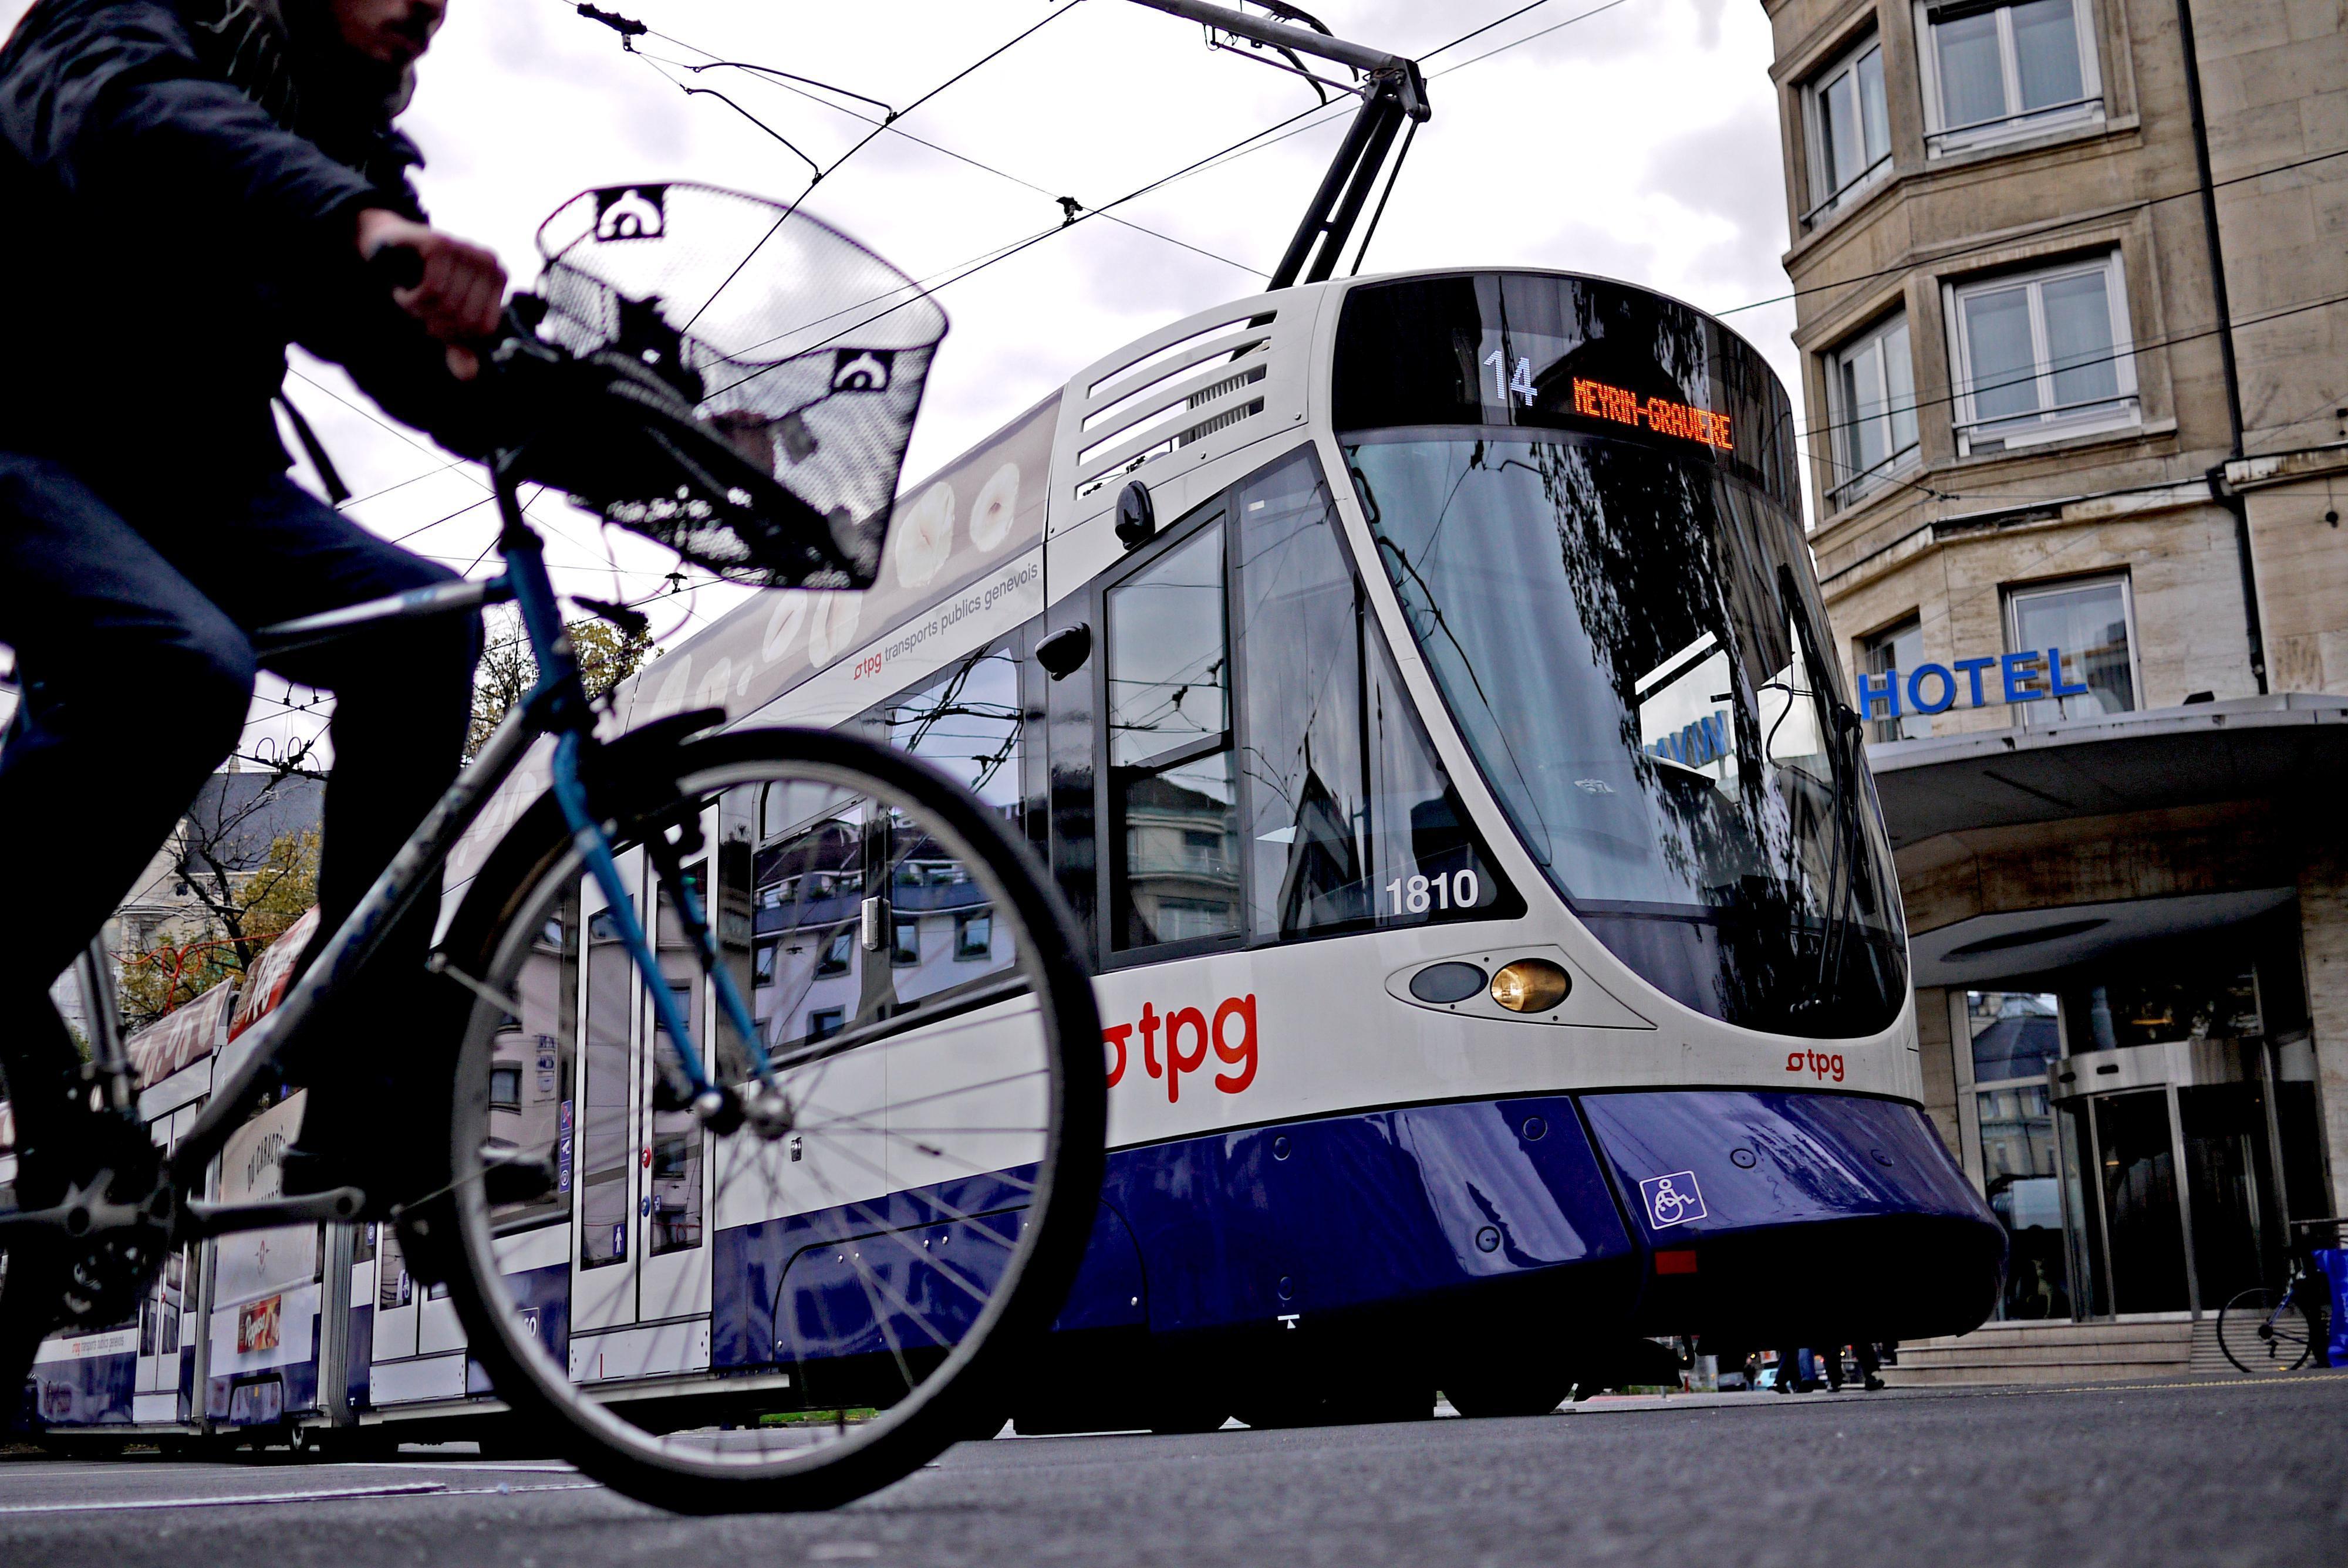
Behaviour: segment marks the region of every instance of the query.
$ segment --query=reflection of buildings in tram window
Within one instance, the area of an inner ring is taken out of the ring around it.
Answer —
[[[1128,904],[1132,923],[1138,927],[1134,942],[1169,942],[1233,931],[1240,923],[1236,823],[1225,774],[1188,766],[1136,779],[1124,790],[1125,861],[1117,892]],[[1228,764],[1227,755],[1206,759],[1218,771]]]
[[[2194,8],[2217,204],[2216,259],[2198,201],[2083,213],[2085,190],[2155,194],[2197,165],[2175,24],[2166,10],[2086,0],[1936,7],[1766,0],[1776,43],[1794,289],[1817,512],[1809,540],[1847,675],[1900,693],[1896,711],[1871,710],[1868,745],[1907,905],[1929,1111],[2013,1237],[2005,1318],[2214,1313],[2235,1290],[2277,1280],[2291,1220],[2348,1213],[2348,832],[2332,797],[2348,764],[2348,531],[2335,527],[2348,487],[2348,306],[2307,304],[2336,294],[2337,251],[2306,242],[2310,221],[2348,193],[2348,167],[2311,114],[2322,85],[2348,77],[2348,23],[2330,10],[2283,39],[2255,5]],[[2217,333],[2169,335],[2156,323],[2214,322],[2223,261],[2240,395],[2230,392]],[[2251,100],[2216,82],[2270,85]]]

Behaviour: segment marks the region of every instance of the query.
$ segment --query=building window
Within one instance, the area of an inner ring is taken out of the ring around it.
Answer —
[[[2044,662],[2030,676],[2031,685],[2044,694],[2029,700],[2024,712],[2037,719],[2090,717],[2135,710],[2138,685],[2133,668],[2130,592],[2127,576],[2115,576],[2010,590],[2007,597],[2008,651],[2036,653]],[[2044,704],[2054,704],[2050,716]]]
[[[918,917],[900,917],[894,919],[891,958],[892,965],[901,967],[917,965],[921,960]]]
[[[1949,295],[1952,341],[1956,348],[1960,452],[1994,452],[2079,434],[2131,426],[2140,420],[2124,282],[2117,251],[2035,272],[1952,286]]]
[[[1856,199],[1890,171],[1891,161],[1880,40],[1872,35],[1817,75],[1803,89],[1810,160],[1809,179],[1814,205],[1803,217],[1808,223]]]
[[[1920,619],[1912,615],[1898,624],[1862,640],[1859,651],[1862,671],[1879,682],[1888,677],[1892,690],[1899,692],[1903,671],[1912,671],[1924,661]],[[1874,716],[1869,738],[1879,743],[1926,738],[1931,733],[1931,717],[1907,712],[1903,717]],[[1903,702],[1891,704],[1904,710],[1908,704]]]
[[[845,1026],[846,1012],[843,1008],[817,1009],[809,1013],[807,1038],[809,1042],[820,1040],[841,1032]]]
[[[1829,510],[1845,507],[1898,474],[1917,466],[1919,449],[1917,415],[1908,326],[1902,313],[1875,325],[1828,355],[1828,402],[1833,425],[1831,446],[1834,481],[1828,494]]]
[[[2089,0],[1927,0],[1920,7],[1929,153],[1934,156],[2022,137],[2066,124],[2101,119],[2104,113]]]

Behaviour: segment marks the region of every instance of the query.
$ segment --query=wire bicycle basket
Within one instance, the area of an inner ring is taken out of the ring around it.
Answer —
[[[608,374],[602,389],[637,419],[629,428],[584,410],[549,479],[608,521],[650,538],[726,579],[755,587],[864,589],[878,573],[899,478],[932,357],[948,327],[943,310],[909,277],[837,230],[779,203],[709,186],[673,183],[609,187],[581,193],[541,225],[540,337]]]

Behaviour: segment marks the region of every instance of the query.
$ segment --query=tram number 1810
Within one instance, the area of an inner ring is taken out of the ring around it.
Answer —
[[[1481,892],[1476,873],[1471,869],[1463,869],[1448,875],[1438,875],[1431,878],[1421,874],[1388,882],[1386,888],[1393,914],[1424,914],[1432,907],[1439,910],[1474,907]]]

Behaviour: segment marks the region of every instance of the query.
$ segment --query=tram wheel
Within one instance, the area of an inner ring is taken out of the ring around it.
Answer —
[[[1454,1373],[1445,1379],[1443,1392],[1461,1415],[1475,1419],[1546,1415],[1559,1408],[1572,1391],[1575,1380],[1570,1373],[1558,1369],[1521,1367],[1511,1369]]]
[[[1220,1430],[1232,1415],[1228,1401],[1210,1397],[1187,1399],[1169,1399],[1152,1405],[1145,1421],[1148,1430],[1159,1435],[1201,1435]]]

